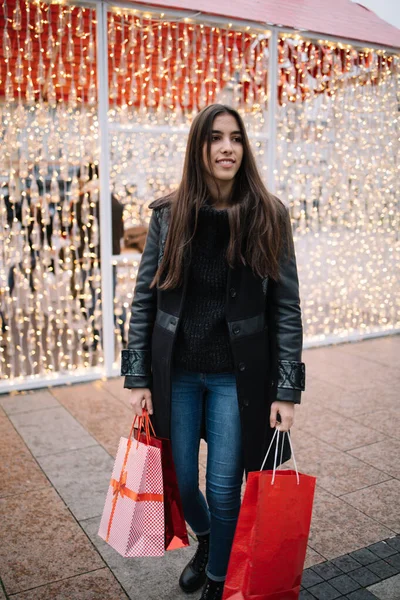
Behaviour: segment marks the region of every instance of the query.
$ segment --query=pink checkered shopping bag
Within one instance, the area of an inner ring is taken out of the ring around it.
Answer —
[[[121,438],[106,499],[98,534],[104,540],[120,554],[125,557],[162,556],[165,550],[165,535],[163,482],[161,456],[161,444],[150,445],[149,417],[139,417],[139,432],[144,425],[146,433],[147,443],[131,438],[133,433],[136,422],[135,418],[128,438]]]

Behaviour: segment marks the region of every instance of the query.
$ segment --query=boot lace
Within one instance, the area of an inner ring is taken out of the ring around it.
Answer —
[[[218,582],[212,581],[208,579],[206,584],[203,590],[202,596],[201,596],[200,600],[221,600],[222,596],[223,586],[222,582],[220,585]]]
[[[197,550],[195,554],[190,562],[193,568],[196,572],[200,572],[205,569],[208,561],[209,549],[208,544],[208,540],[200,540]]]

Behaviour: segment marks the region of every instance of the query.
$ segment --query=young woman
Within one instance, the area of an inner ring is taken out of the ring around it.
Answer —
[[[287,432],[293,423],[294,411],[305,385],[305,365],[301,362],[302,344],[302,325],[297,272],[289,214],[282,202],[267,191],[257,170],[243,122],[239,114],[228,106],[214,104],[203,109],[195,118],[190,129],[182,180],[176,192],[151,204],[153,210],[147,240],[139,270],[132,307],[128,345],[122,356],[122,373],[125,377],[125,387],[131,389],[131,404],[136,414],[141,414],[143,406],[150,412],[157,435],[170,438],[186,520],[198,537],[198,549],[178,581],[185,592],[193,592],[204,585],[201,600],[219,600],[222,595],[230,552],[240,507],[243,472],[260,469],[275,427]],[[199,489],[198,475],[199,445],[202,436],[208,443],[206,499]],[[286,461],[291,455],[285,444],[282,457]]]

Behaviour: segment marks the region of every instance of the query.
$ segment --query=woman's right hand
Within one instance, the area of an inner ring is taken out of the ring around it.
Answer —
[[[143,412],[143,408],[146,408],[150,416],[153,414],[152,395],[150,389],[146,388],[135,388],[130,390],[130,403],[133,409],[134,413],[138,416],[142,416]]]

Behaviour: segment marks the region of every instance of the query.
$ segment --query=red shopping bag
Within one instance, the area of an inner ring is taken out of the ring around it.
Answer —
[[[150,436],[147,423],[145,423],[146,432],[144,441],[132,439],[134,428],[137,418],[135,418],[128,438],[121,438],[118,449],[99,529],[98,535],[124,557],[155,556],[163,556],[165,547],[164,502],[161,451],[161,444],[150,444]],[[143,424],[143,418],[139,416],[139,431]]]
[[[250,472],[248,478],[234,539],[224,590],[223,600],[298,600],[311,519],[316,478],[291,470],[276,471],[276,462],[279,437],[279,433],[276,429],[276,445],[274,470],[270,471]]]
[[[162,468],[164,491],[164,507],[165,529],[165,550],[172,550],[189,546],[189,542],[183,510],[172,453],[171,443],[168,439],[151,437],[149,443],[155,446],[161,448]],[[145,433],[140,433],[140,440],[145,442]],[[149,421],[151,427],[151,422],[146,411],[145,415]]]

